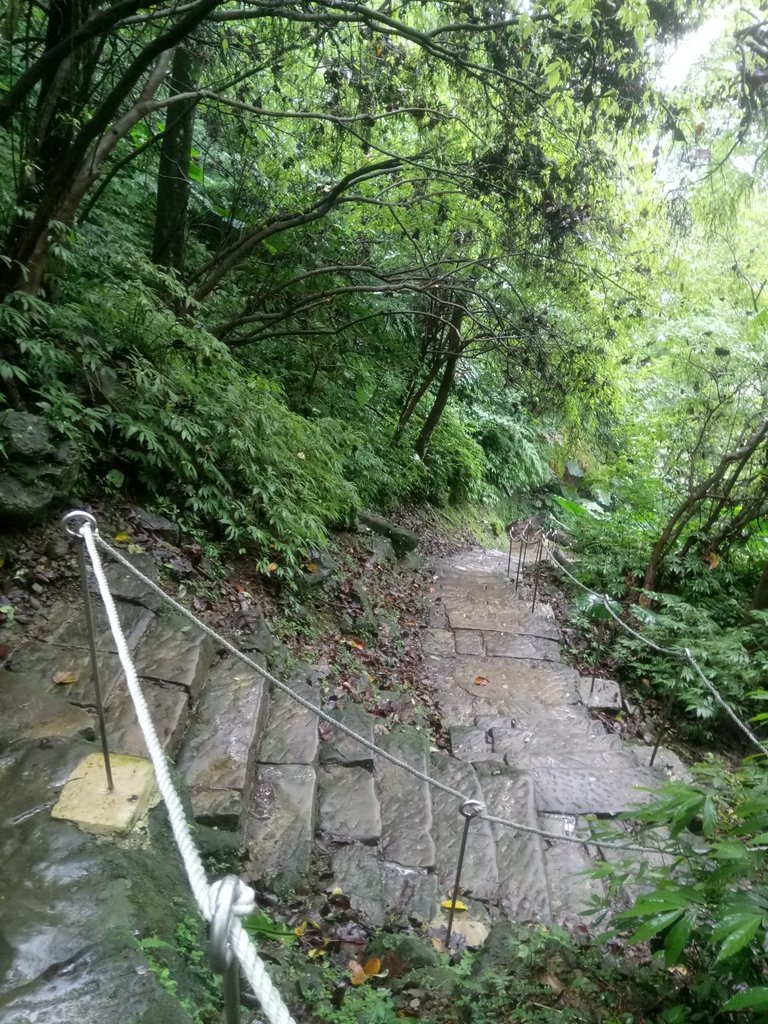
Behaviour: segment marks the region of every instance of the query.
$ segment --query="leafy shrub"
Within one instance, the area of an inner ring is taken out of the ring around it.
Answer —
[[[630,813],[632,819],[640,822],[639,835],[643,841],[656,839],[666,846],[671,835],[677,845],[673,864],[606,864],[598,871],[616,887],[639,883],[644,889],[632,908],[619,915],[619,927],[631,928],[630,942],[652,941],[667,968],[684,965],[685,990],[682,994],[690,1010],[681,1005],[678,1020],[710,1020],[721,1011],[755,1011],[755,1020],[765,1020],[768,1009],[768,987],[765,983],[765,949],[768,942],[768,872],[764,851],[768,821],[768,778],[763,765],[747,764],[736,772],[713,765],[698,765],[694,784],[669,783],[661,790],[658,799]]]
[[[424,461],[427,472],[424,482],[425,498],[440,507],[445,505],[486,499],[490,493],[486,480],[487,463],[483,449],[471,435],[472,426],[460,406],[449,403],[433,435]]]
[[[486,456],[486,479],[499,493],[507,496],[532,490],[548,481],[553,475],[543,455],[541,444],[532,426],[519,420],[485,411],[478,414],[475,435]]]

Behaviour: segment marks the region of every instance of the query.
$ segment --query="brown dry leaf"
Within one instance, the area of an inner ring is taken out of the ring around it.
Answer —
[[[278,567],[277,563],[273,562],[270,562],[267,567],[267,571],[268,573],[272,573],[276,571]]]
[[[542,984],[550,987],[556,996],[558,996],[564,991],[564,985],[556,976],[550,973],[544,973],[539,975],[537,980]]]
[[[485,676],[477,675],[474,680],[474,685],[479,686],[485,686],[489,684],[490,680]]]
[[[71,671],[60,671],[55,674],[53,678],[54,685],[71,685],[77,681],[75,674]]]
[[[707,558],[710,569],[716,569],[720,562],[720,557],[714,552],[708,552]]]
[[[431,936],[431,942],[435,950],[440,953],[444,953],[447,952],[447,948],[444,942],[439,938],[435,936]]]

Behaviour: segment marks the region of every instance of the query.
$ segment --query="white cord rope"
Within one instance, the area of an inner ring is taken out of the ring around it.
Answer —
[[[615,622],[627,633],[657,653],[687,661],[694,669],[707,689],[733,722],[762,753],[768,757],[768,749],[740,717],[736,713],[701,669],[688,648],[666,648],[655,643],[632,628],[613,610],[609,596],[598,594],[579,580],[552,555],[545,541],[544,550],[551,562],[582,590],[601,602]]]
[[[363,746],[424,782],[429,786],[455,798],[460,804],[472,799],[458,790],[435,779],[358,733],[297,693],[254,660],[250,658],[168,594],[120,553],[109,545],[97,532],[92,534],[88,526],[91,541],[127,569],[154,593],[223,648],[296,702]],[[497,824],[525,833],[539,836],[547,841],[577,845],[595,845],[594,839],[559,834],[516,821],[483,813],[476,816]],[[657,849],[635,845],[605,842],[599,844],[601,848],[612,849],[622,852],[659,853]]]
[[[209,886],[201,857],[193,841],[183,807],[172,781],[163,749],[157,736],[122,629],[118,614],[108,585],[96,543],[97,536],[87,522],[78,531],[86,546],[126,680],[127,685],[153,766],[159,791],[166,805],[171,828],[185,868],[194,897],[201,913],[207,921],[211,920],[217,890],[216,885]],[[250,938],[236,917],[253,911],[253,892],[241,882],[230,928],[230,943],[244,973],[270,1024],[295,1024],[291,1014],[269,978]]]

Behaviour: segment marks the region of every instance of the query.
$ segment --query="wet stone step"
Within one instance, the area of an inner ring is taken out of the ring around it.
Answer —
[[[634,770],[636,762],[629,752],[613,749],[606,751],[572,749],[567,753],[546,753],[536,749],[529,749],[519,753],[506,755],[505,761],[512,768],[522,771],[533,771],[538,769],[579,770],[625,769],[629,771]]]
[[[182,740],[189,712],[189,696],[185,689],[140,678],[139,682],[158,738],[163,748],[170,757],[174,756]],[[124,685],[116,691],[105,710],[105,717],[109,747],[113,752],[146,758],[148,754],[142,731],[137,719],[134,703]]]
[[[89,649],[89,636],[82,608],[77,607],[74,612],[70,606],[62,607],[63,613],[60,617],[60,623],[50,634],[50,643],[70,648]],[[137,644],[155,618],[154,613],[143,606],[124,601],[116,601],[116,609],[129,650],[134,650]],[[98,597],[92,604],[96,649],[100,652],[116,652],[116,646],[103,605]]]
[[[420,927],[433,919],[439,900],[436,874],[390,862],[384,862],[381,866],[383,892],[387,921],[399,927]]]
[[[465,629],[485,631],[498,631],[536,636],[557,641],[559,632],[554,621],[538,613],[533,615],[523,606],[512,604],[504,607],[500,599],[491,601],[485,605],[481,604],[476,595],[469,594],[458,597],[445,596],[443,602],[451,629]]]
[[[587,814],[614,815],[626,811],[639,804],[648,802],[651,796],[636,787],[657,787],[663,780],[651,771],[637,767],[633,771],[600,767],[591,769],[533,769],[532,774],[535,779],[538,807],[541,812],[571,815]]]
[[[178,759],[178,768],[184,775],[190,791],[195,818],[203,823],[233,830],[239,828],[245,808],[249,804],[254,778],[255,755],[266,719],[268,706],[267,685],[264,678],[235,658],[226,658],[216,663],[210,672]],[[255,659],[264,666],[264,658],[256,654]]]
[[[483,656],[485,652],[484,634],[480,632],[471,630],[460,629],[455,631],[455,653],[461,655]]]
[[[558,643],[554,640],[532,636],[509,633],[497,630],[485,632],[485,654],[490,657],[506,657],[520,659],[558,661],[560,649]]]
[[[500,709],[513,702],[528,701],[531,709],[537,708],[540,715],[546,711],[540,705],[545,704],[557,707],[571,703],[576,704],[579,699],[576,689],[577,673],[569,668],[523,660],[500,658],[495,659],[466,656],[459,656],[444,661],[445,676],[472,696],[490,703],[500,713]]]
[[[274,764],[315,764],[318,752],[318,716],[293,700],[290,695],[273,687],[271,695],[267,726],[258,755],[260,762]],[[308,684],[302,672],[287,684],[297,694],[317,706],[320,694]]]
[[[58,695],[49,694],[36,685],[33,679],[23,674],[0,669],[0,740],[39,739],[82,736],[92,739],[94,731],[94,718],[85,710],[70,703]]]
[[[141,677],[183,686],[193,700],[197,699],[214,657],[214,645],[209,637],[181,616],[174,614],[158,617],[140,642],[135,655],[136,672]]]
[[[338,841],[358,841],[368,844],[376,843],[381,836],[382,826],[378,802],[375,796],[373,774],[365,768],[336,765],[325,765],[318,769],[318,828],[322,834]]]
[[[356,843],[344,845],[335,845],[331,852],[331,867],[334,887],[338,887],[350,899],[350,907],[357,919],[370,928],[381,928],[386,920],[387,910],[380,862],[376,852],[372,847]]]
[[[373,753],[371,749],[343,732],[334,728],[326,723],[320,729],[319,761],[324,765],[336,764],[349,767],[358,766],[373,770]],[[374,739],[374,718],[359,705],[354,703],[349,703],[342,709],[331,712],[332,717],[357,733],[371,743]]]
[[[12,660],[12,670],[28,677],[39,692],[52,694],[80,707],[90,708],[95,707],[96,701],[92,679],[90,655],[85,649],[71,649],[46,643],[31,641],[14,653]],[[105,705],[123,677],[121,665],[115,654],[101,652],[96,656],[101,687],[102,700]],[[71,679],[72,682],[57,682],[57,679]]]
[[[470,825],[462,874],[461,887],[464,893],[476,899],[496,902],[499,894],[499,882],[494,841],[490,825],[484,820],[474,819]],[[464,820],[459,812],[460,800],[433,787],[433,832],[437,853],[436,873],[441,893],[451,891],[454,882]],[[456,789],[471,799],[483,802],[483,794],[474,768],[468,764],[440,754],[433,756],[431,773],[433,778]]]
[[[552,920],[543,843],[539,836],[496,824],[491,825],[496,844],[496,859],[498,868],[500,905],[509,916],[520,922],[532,921],[547,923]],[[530,776],[488,763],[475,765],[489,813],[535,828],[539,827],[534,782]]]
[[[591,678],[585,676],[579,678],[577,685],[578,694],[581,701],[586,707],[611,711],[621,711],[621,693],[618,684],[611,680],[598,678],[592,682]]]
[[[483,727],[458,725],[451,726],[449,731],[452,756],[461,760],[470,762],[494,757],[493,751],[489,739],[488,731]]]
[[[254,788],[245,818],[245,844],[251,861],[260,879],[277,888],[294,886],[302,881],[309,871],[312,855],[316,790],[316,775],[313,766],[302,764],[260,764],[257,769]]]
[[[155,612],[167,607],[159,596],[125,567],[116,562],[109,562],[105,567],[105,573],[110,592],[114,599],[127,601],[141,605]],[[156,583],[157,572],[156,564],[152,556],[145,553],[123,554],[140,572]],[[95,580],[91,577],[88,588],[97,596],[98,590]]]
[[[422,648],[425,654],[442,656],[445,655],[449,656],[454,654],[454,635],[450,630],[440,629],[427,629],[422,632]]]
[[[432,807],[429,787],[426,783],[378,755],[375,762],[375,783],[381,814],[382,826],[380,848],[386,859],[406,867],[430,869],[435,867],[435,845],[431,834],[432,822]],[[423,773],[427,772],[427,742],[424,733],[404,727],[397,727],[378,740],[381,747]]]
[[[597,855],[596,847],[570,843],[544,840],[544,854],[552,915],[554,920],[563,927],[584,922],[583,913],[595,900],[604,898],[605,889],[602,882],[585,874],[594,866]],[[570,836],[588,834],[583,821],[575,816],[545,814],[539,814],[539,824],[542,829],[556,835]]]

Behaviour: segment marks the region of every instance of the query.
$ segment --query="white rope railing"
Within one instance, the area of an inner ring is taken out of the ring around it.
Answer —
[[[166,806],[171,827],[195,900],[202,915],[208,922],[212,919],[220,882],[209,885],[201,857],[194,843],[181,801],[172,781],[162,746],[159,740],[130,655],[100,557],[93,528],[87,522],[78,531],[87,549],[98,588],[107,616],[127,685],[154,770],[158,788]],[[229,930],[230,945],[270,1024],[295,1024],[294,1020],[270,978],[250,938],[237,918],[255,911],[254,895],[250,888],[238,880],[239,885],[231,908],[232,914]]]

